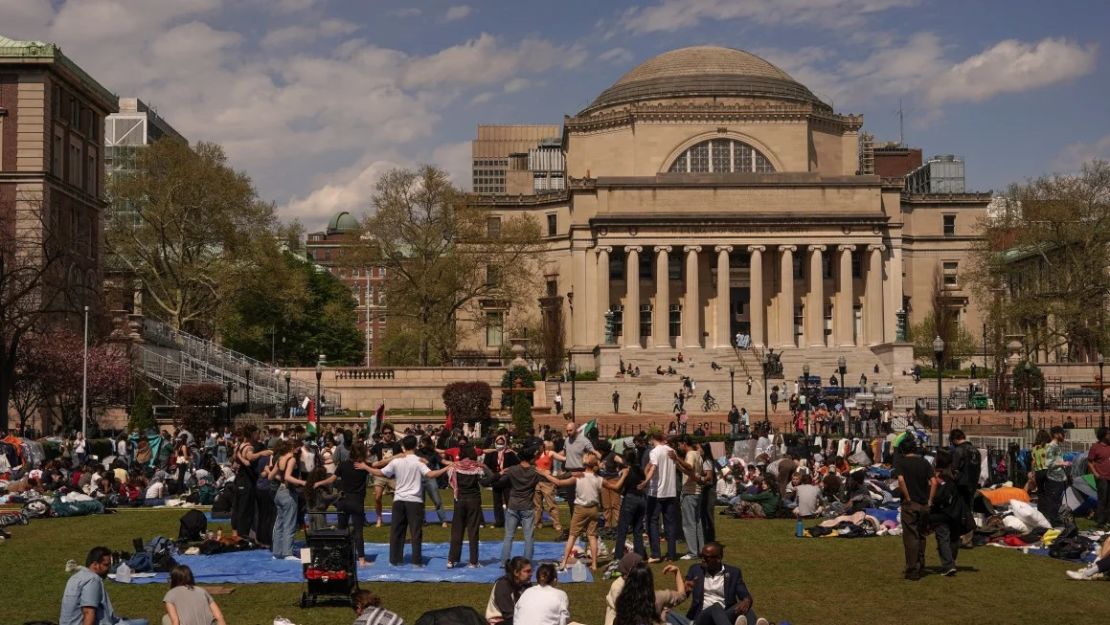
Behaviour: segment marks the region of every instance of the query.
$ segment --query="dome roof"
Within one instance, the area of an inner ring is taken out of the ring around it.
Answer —
[[[588,114],[602,108],[641,101],[675,97],[752,97],[809,102],[828,108],[808,88],[794,80],[790,75],[762,58],[746,51],[716,46],[696,46],[669,51],[648,60],[626,73],[579,114]]]
[[[327,228],[328,233],[336,232],[353,231],[359,228],[358,220],[346,211],[341,211],[333,216],[329,221]]]

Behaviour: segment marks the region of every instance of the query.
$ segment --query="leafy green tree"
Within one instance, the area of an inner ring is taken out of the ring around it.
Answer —
[[[144,433],[151,430],[157,430],[157,423],[154,416],[153,407],[149,390],[145,384],[139,383],[136,391],[134,402],[131,408],[128,425],[129,431],[136,431],[140,433]]]
[[[418,346],[417,362],[421,365],[448,360],[466,328],[456,322],[465,312],[477,308],[481,300],[498,302],[500,309],[532,299],[528,287],[534,284],[541,255],[540,225],[528,215],[497,215],[466,203],[465,196],[452,186],[444,171],[427,165],[415,170],[393,169],[379,180],[373,199],[375,213],[365,224],[364,249],[350,257],[355,266],[379,265],[388,269],[387,293],[389,318],[404,322],[403,328],[412,333]]]
[[[232,300],[237,292],[259,280],[278,258],[277,223],[272,204],[260,201],[249,177],[231,168],[220,145],[201,142],[192,147],[174,139],[164,139],[138,152],[134,169],[112,176],[108,191],[113,201],[132,210],[107,225],[105,236],[106,249],[116,267],[142,283],[145,314],[159,318],[173,327],[212,336],[219,307]]]
[[[512,418],[515,431],[517,436],[524,436],[534,426],[531,403],[527,393],[514,393],[514,397],[512,409]]]
[[[224,345],[263,361],[269,361],[273,353],[279,365],[296,366],[312,366],[320,354],[326,354],[329,363],[339,365],[357,365],[363,361],[365,340],[357,325],[356,303],[349,289],[339,279],[290,253],[285,253],[264,277],[240,291],[221,316],[219,328]]]

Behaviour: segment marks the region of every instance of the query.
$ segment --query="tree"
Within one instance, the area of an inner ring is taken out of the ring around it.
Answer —
[[[135,394],[135,398],[129,416],[128,429],[135,432],[144,433],[157,430],[157,423],[155,418],[149,390],[145,384],[139,384]]]
[[[447,385],[444,389],[442,396],[446,410],[453,416],[456,423],[464,422],[470,424],[477,422],[486,422],[490,417],[490,407],[492,399],[492,390],[487,382],[475,381],[473,382],[454,382]]]
[[[565,325],[563,320],[562,297],[546,297],[541,299],[541,310],[542,320],[540,332],[541,353],[548,372],[558,372],[562,370],[566,350],[565,341]]]
[[[416,338],[419,365],[427,365],[437,359],[446,363],[465,329],[459,322],[464,313],[474,314],[484,303],[502,311],[527,300],[528,287],[535,283],[540,255],[540,225],[526,215],[500,216],[465,203],[465,196],[454,188],[443,171],[427,165],[415,170],[393,169],[379,180],[373,199],[376,212],[365,224],[362,253],[351,254],[354,267],[375,264],[385,267],[389,277],[386,287],[389,319],[399,319]]]
[[[327,354],[329,363],[337,365],[357,365],[364,359],[365,338],[358,328],[356,303],[349,289],[339,279],[290,253],[285,253],[264,277],[239,291],[222,313],[219,322],[220,334],[226,346],[263,361],[269,361],[273,352],[279,363],[296,366],[313,366],[320,354]]]
[[[1097,160],[1085,164],[1077,174],[1044,176],[1010,188],[1001,204],[1002,209],[985,224],[985,243],[975,256],[975,266],[970,276],[981,301],[1000,300],[996,307],[996,347],[1002,343],[1002,329],[1025,334],[1025,350],[1055,352],[1071,360],[1088,360],[1110,345],[1110,333],[1104,320],[1110,283],[1110,162]],[[1005,291],[1006,297],[995,297]]]
[[[524,437],[534,427],[531,403],[525,393],[514,393],[514,398],[512,408],[512,418],[515,432],[518,437]]]
[[[222,387],[218,384],[204,383],[200,384],[181,385],[177,390],[176,396],[177,406],[174,415],[175,425],[188,431],[199,437],[203,437],[208,430],[217,424],[219,407],[224,400]]]
[[[79,242],[55,225],[62,222],[60,213],[51,216],[43,201],[42,192],[17,191],[13,199],[7,200],[0,194],[0,432],[8,429],[8,411],[24,343],[33,333],[76,319],[82,306],[94,302],[96,281],[83,268],[87,267],[90,242]],[[30,397],[24,394],[22,399],[30,401]]]
[[[248,176],[230,168],[220,145],[201,142],[194,147],[173,139],[163,139],[138,152],[135,169],[112,177],[108,191],[114,202],[131,207],[134,221],[111,223],[106,231],[106,247],[116,263],[142,283],[147,314],[161,319],[174,328],[212,336],[217,312],[237,291],[263,278],[278,256],[276,220],[272,205],[259,200]]]
[[[959,305],[946,295],[942,274],[938,267],[934,275],[934,285],[933,294],[930,300],[931,310],[921,322],[910,328],[910,337],[916,359],[932,362],[936,358],[932,346],[937,335],[945,342],[943,367],[949,368],[974,354],[978,346],[976,340],[959,322],[957,311]]]

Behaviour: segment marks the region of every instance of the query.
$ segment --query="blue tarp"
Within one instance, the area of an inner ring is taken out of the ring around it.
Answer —
[[[505,573],[499,562],[501,541],[482,541],[479,548],[480,568],[472,569],[465,567],[450,569],[446,567],[449,543],[424,543],[422,557],[426,567],[420,568],[411,565],[411,546],[405,545],[405,564],[395,567],[388,564],[389,545],[385,543],[369,543],[365,544],[367,559],[373,564],[359,569],[359,581],[493,583]],[[197,582],[201,584],[234,583],[244,584],[259,583],[299,583],[303,581],[303,565],[299,562],[274,559],[270,551],[258,550],[205,556],[178,555],[174,558],[180,563],[190,567]],[[561,561],[565,542],[536,542],[534,546],[534,561]],[[161,573],[152,577],[134,578],[131,583],[136,584],[167,583],[169,574]],[[559,583],[572,583],[570,570],[559,573]],[[513,546],[513,555],[523,554],[524,543],[518,539]],[[298,553],[304,543],[298,543],[294,552]],[[587,572],[587,581],[593,581],[592,576]]]
[[[439,518],[434,509],[425,511],[425,521],[428,523],[439,523]],[[484,524],[491,524],[495,521],[493,511],[488,509],[483,511]],[[366,522],[370,524],[376,523],[377,515],[375,511],[369,510],[365,512]],[[205,512],[205,516],[209,522],[229,522],[228,518],[213,518],[211,512]],[[391,523],[392,515],[390,511],[383,511],[382,518],[384,523]],[[326,514],[327,523],[332,524],[337,523],[337,515],[333,513]],[[445,508],[444,513],[449,523],[453,518],[453,511]],[[543,513],[543,521],[550,521],[550,517],[547,513]]]

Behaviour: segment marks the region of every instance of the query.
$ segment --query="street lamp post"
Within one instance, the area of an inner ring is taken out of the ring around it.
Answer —
[[[939,449],[943,444],[943,403],[942,390],[943,368],[943,359],[945,347],[945,343],[941,337],[937,335],[933,342],[933,349],[935,358],[937,375],[938,422],[938,436],[937,445]]]
[[[291,374],[289,370],[285,370],[284,375],[285,384],[286,390],[284,412],[286,413],[284,416],[289,418],[290,414],[291,399],[290,390]]]
[[[1025,376],[1026,397],[1025,399],[1027,416],[1026,425],[1027,429],[1033,429],[1033,423],[1031,415],[1031,399],[1032,401],[1031,391],[1032,373],[1033,367],[1031,362],[1027,359],[1024,366]]]
[[[734,384],[735,370],[734,366],[730,365],[729,369],[730,385],[730,408],[735,405],[735,389]]]
[[[82,437],[87,439],[87,423],[88,419],[87,390],[89,332],[89,327],[88,323],[89,315],[89,308],[86,304],[84,307],[84,335],[83,358],[82,395],[82,406],[81,410],[82,420]],[[3,409],[7,409],[6,405]]]
[[[246,369],[245,377],[246,385],[246,400],[247,412],[248,414],[252,413],[251,392],[251,368],[248,366]]]
[[[1100,427],[1105,428],[1106,426],[1105,404],[1104,399],[1105,386],[1103,374],[1104,372],[1104,357],[1100,351],[1098,356],[1099,378],[1100,418]]]
[[[326,357],[324,354],[320,354],[315,369],[316,383],[315,404],[316,411],[319,416],[321,392],[321,381],[324,365],[326,361]]]
[[[225,418],[226,416],[226,423],[225,425],[230,427],[232,423],[231,413],[232,405],[232,393],[234,381],[228,379],[226,382],[226,398],[227,396]]]
[[[575,362],[570,362],[569,369],[571,380],[571,389],[572,393],[571,398],[571,421],[576,423],[576,389],[575,385],[577,372],[577,366]]]
[[[803,366],[803,396],[801,399],[805,408],[805,432],[808,436],[810,429],[810,408],[809,385],[810,367],[808,363],[804,363]]]
[[[845,356],[840,355],[837,360],[837,366],[840,377],[842,397],[842,401],[845,409],[845,437],[851,437],[851,411],[847,408],[848,388],[846,373],[847,371]]]
[[[763,390],[764,398],[764,421],[765,423],[769,421],[768,392],[767,384],[769,359],[765,353],[760,360],[762,371]]]

